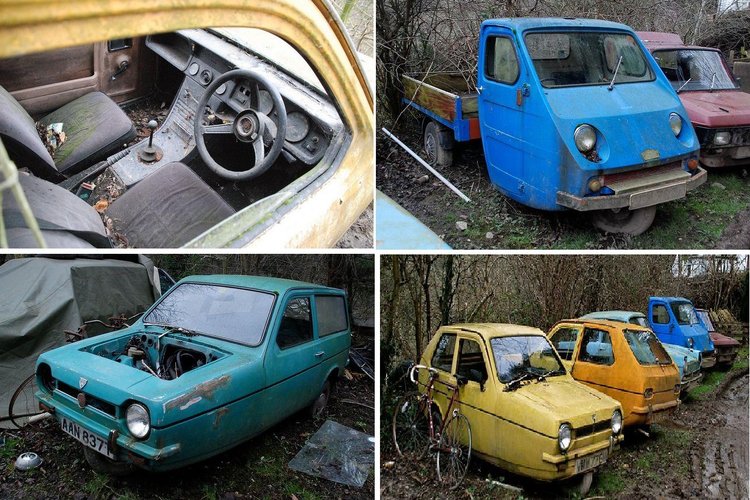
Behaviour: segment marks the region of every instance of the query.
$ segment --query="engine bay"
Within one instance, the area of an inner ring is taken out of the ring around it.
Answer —
[[[170,331],[158,335],[145,333],[122,337],[84,348],[82,350],[150,374],[164,380],[173,380],[191,371],[224,357],[227,353],[197,342],[171,338],[167,336]]]

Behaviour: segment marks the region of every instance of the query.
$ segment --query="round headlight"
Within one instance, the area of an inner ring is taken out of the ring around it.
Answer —
[[[616,435],[620,433],[622,429],[622,415],[620,410],[615,410],[612,417],[611,421],[611,425],[612,433]]]
[[[672,130],[675,136],[679,136],[681,132],[683,123],[682,124],[682,119],[679,115],[675,113],[671,113],[669,116],[669,123]]]
[[[575,129],[574,136],[574,140],[577,148],[583,153],[587,153],[594,149],[596,142],[596,133],[592,126],[584,124],[579,126]]]
[[[148,434],[150,430],[150,421],[148,411],[143,405],[136,403],[129,405],[126,411],[126,421],[129,432],[135,437],[139,439],[145,438]]]
[[[569,424],[561,424],[559,428],[558,437],[558,441],[560,450],[564,452],[568,450],[571,444],[572,440],[572,432],[571,428]]]
[[[728,131],[723,131],[715,134],[713,141],[715,145],[720,146],[728,145],[731,140],[731,133]]]
[[[694,346],[694,339],[691,337],[690,336],[687,340],[688,347],[691,348]]]

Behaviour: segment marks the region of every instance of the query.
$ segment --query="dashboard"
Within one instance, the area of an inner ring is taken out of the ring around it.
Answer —
[[[342,130],[343,126],[335,107],[324,92],[312,85],[294,77],[272,61],[266,60],[247,48],[234,43],[215,32],[204,30],[183,30],[176,32],[147,36],[146,45],[157,54],[184,74],[186,78],[178,95],[177,107],[189,109],[189,114],[201,120],[204,110],[198,110],[197,106],[207,86],[222,74],[233,69],[248,69],[261,73],[280,93],[286,109],[287,125],[284,141],[285,156],[290,160],[288,155],[309,165],[317,163],[323,156],[333,136]],[[226,120],[231,119],[241,110],[252,108],[264,113],[277,123],[278,113],[269,92],[252,81],[237,79],[222,84],[211,97],[208,105],[214,115]]]

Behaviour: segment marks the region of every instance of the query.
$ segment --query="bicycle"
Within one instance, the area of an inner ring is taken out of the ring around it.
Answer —
[[[439,379],[438,370],[422,365],[414,365],[409,372],[410,381],[418,385],[417,372],[421,369],[428,369],[429,375],[424,392],[414,391],[407,394],[399,400],[392,419],[392,435],[397,452],[401,456],[411,455],[416,460],[421,459],[428,450],[436,454],[436,467],[439,481],[448,483],[452,490],[459,486],[466,474],[471,456],[471,428],[468,420],[455,406],[460,388],[466,383],[465,377],[457,376],[458,385],[453,385]],[[433,394],[436,382],[445,386],[450,392],[450,398],[444,415],[440,413],[439,408],[434,403]]]

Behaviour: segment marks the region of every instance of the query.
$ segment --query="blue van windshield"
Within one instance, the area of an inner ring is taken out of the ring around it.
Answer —
[[[547,88],[599,85],[609,85],[614,79],[614,84],[651,81],[655,78],[651,68],[642,50],[631,35],[624,33],[590,32],[583,31],[567,31],[563,32],[529,32],[525,37],[526,48],[532,60],[538,77],[542,85]]]

